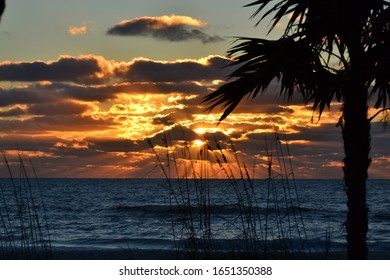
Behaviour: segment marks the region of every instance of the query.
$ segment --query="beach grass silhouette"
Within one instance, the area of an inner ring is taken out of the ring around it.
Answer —
[[[15,175],[5,151],[2,151],[3,165],[8,169],[10,184],[4,185],[0,185],[0,210],[0,233],[1,237],[0,250],[0,258],[5,259],[51,259],[51,250],[50,231],[47,223],[46,210],[42,195],[39,191],[39,181],[35,173],[32,163],[26,164],[20,155],[18,155],[18,175]]]
[[[254,180],[246,163],[241,161],[238,153],[235,149],[233,141],[225,145],[216,139],[211,140],[201,139],[197,144],[182,140],[180,150],[166,132],[164,136],[164,147],[154,145],[149,141],[151,148],[155,154],[157,165],[164,176],[170,193],[170,204],[173,212],[180,207],[182,215],[181,219],[172,219],[172,232],[175,243],[176,257],[180,259],[216,259],[223,258],[246,259],[288,259],[339,258],[332,252],[331,243],[331,229],[324,233],[326,237],[323,250],[320,254],[312,255],[311,249],[305,228],[305,223],[302,213],[288,142],[279,140],[280,135],[276,132],[274,139],[265,140],[268,161],[267,168],[268,177],[262,180]],[[224,173],[226,183],[224,195],[234,197],[236,202],[229,218],[218,214],[219,210],[209,193],[214,186],[216,173]],[[257,191],[266,188],[266,196],[259,198]],[[210,163],[217,163],[218,170],[210,168]]]

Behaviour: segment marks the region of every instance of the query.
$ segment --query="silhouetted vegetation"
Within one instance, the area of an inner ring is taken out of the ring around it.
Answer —
[[[348,202],[348,210],[346,226],[347,230],[348,256],[352,259],[367,259],[368,209],[366,203],[366,183],[370,161],[370,123],[373,119],[367,114],[371,97],[376,97],[374,107],[385,113],[390,108],[386,107],[390,97],[390,2],[381,0],[363,1],[358,3],[350,0],[332,0],[310,1],[288,0],[259,0],[246,5],[252,7],[258,7],[252,17],[260,16],[260,22],[272,17],[270,32],[280,23],[286,27],[283,36],[275,41],[259,38],[238,38],[238,43],[227,53],[232,60],[231,65],[238,68],[229,75],[229,81],[203,100],[210,104],[209,110],[221,105],[225,110],[220,121],[227,117],[236,107],[244,96],[255,97],[266,89],[274,79],[278,79],[281,89],[279,93],[289,99],[298,92],[307,103],[313,104],[312,111],[318,111],[320,117],[324,109],[331,106],[332,101],[343,102],[342,111],[338,125],[342,130],[345,155],[343,168]],[[285,19],[287,24],[281,22]]]
[[[9,175],[9,180],[3,180],[0,186],[0,259],[49,259],[51,256],[51,246],[49,230],[47,222],[45,206],[42,199],[39,188],[39,182],[31,164],[29,170],[19,154],[18,157],[20,162],[16,162],[19,166],[18,168],[19,176],[15,176],[12,167],[16,164],[14,162],[10,163],[4,151],[2,151],[3,161],[3,167],[7,168]],[[31,177],[29,172],[33,172]]]
[[[169,134],[164,134],[163,146],[154,145],[150,140],[149,143],[156,157],[157,165],[165,178],[169,189],[172,215],[172,231],[176,246],[177,257],[188,259],[218,259],[222,258],[251,259],[279,259],[312,258],[311,246],[307,238],[302,211],[289,149],[287,142],[279,140],[279,135],[275,134],[275,139],[265,141],[268,161],[267,168],[268,178],[260,180],[255,180],[245,162],[241,161],[233,143],[224,143],[216,139],[212,140],[201,139],[202,145],[194,147],[194,142],[185,140],[179,141],[171,141]],[[223,188],[223,195],[233,199],[234,205],[223,205],[223,196],[219,203],[213,200],[212,191]],[[330,245],[331,232],[327,230],[323,251],[314,258],[325,258],[332,257]],[[219,211],[229,211],[228,217]],[[225,180],[211,180],[217,177]],[[177,218],[177,213],[181,213],[181,217]]]
[[[1,18],[1,17],[3,14],[6,6],[5,1],[6,0],[0,0],[0,20]]]

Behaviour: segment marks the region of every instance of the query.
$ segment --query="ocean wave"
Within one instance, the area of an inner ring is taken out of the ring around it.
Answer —
[[[75,248],[79,250],[88,248],[89,249],[93,248],[96,249],[112,249],[116,248],[129,249],[135,249],[133,248],[142,249],[174,249],[175,244],[173,239],[142,238],[127,238],[125,237],[112,239],[106,238],[93,239],[85,237],[86,238],[73,238],[65,240],[60,240],[52,239],[51,242],[53,247],[60,247]]]
[[[268,196],[267,189],[256,188],[256,197],[243,197],[239,199],[225,187],[229,183],[223,180],[215,181],[210,189],[210,200],[202,200],[194,195],[188,198],[184,196],[175,201],[163,185],[159,186],[155,180],[119,181],[109,179],[88,181],[75,179],[69,180],[61,180],[43,179],[43,186],[38,190],[44,194],[42,198],[45,204],[44,210],[53,247],[66,246],[76,250],[80,248],[138,248],[142,249],[155,248],[175,248],[178,244],[182,246],[190,246],[191,242],[197,244],[204,242],[201,237],[206,233],[212,233],[213,244],[221,248],[227,248],[232,245],[241,248],[245,248],[244,234],[253,228],[259,240],[252,244],[266,245],[270,248],[283,248],[285,243],[291,243],[288,239],[277,238],[289,236],[293,244],[299,244],[296,237],[305,233],[308,237],[310,246],[315,250],[321,251],[325,244],[332,250],[339,251],[345,249],[346,239],[344,225],[347,211],[344,191],[329,180],[297,181],[299,200],[284,197],[282,188],[274,190],[278,195]],[[370,209],[368,242],[370,251],[390,250],[390,217],[389,210],[390,180],[385,183],[371,185],[368,200]],[[2,188],[5,193],[0,204],[5,222],[0,233],[0,239],[7,243],[7,238],[21,239],[18,212],[18,206],[12,199],[12,188]],[[210,218],[209,224],[205,225],[203,217]]]
[[[372,213],[373,217],[372,218],[377,221],[383,222],[390,221],[390,213],[382,212],[375,212],[377,213]]]
[[[161,215],[171,214],[176,215],[192,213],[205,213],[210,212],[219,215],[244,215],[248,214],[255,215],[272,215],[281,214],[279,215],[293,214],[298,215],[306,213],[314,213],[319,211],[319,210],[303,207],[294,206],[286,207],[255,207],[246,205],[232,204],[226,205],[157,205],[118,205],[113,207],[114,211],[129,213],[139,213]]]

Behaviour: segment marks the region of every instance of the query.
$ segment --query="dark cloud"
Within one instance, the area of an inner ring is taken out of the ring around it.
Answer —
[[[277,118],[277,114],[293,114],[294,110],[288,107],[283,105],[278,105],[281,103],[276,103],[266,97],[259,96],[252,100],[243,100],[237,107],[233,112],[233,114],[238,113],[249,113],[263,115],[268,114],[271,122],[271,118]]]
[[[151,139],[152,143],[156,145],[165,145],[165,139],[168,139],[168,142],[172,141],[174,143],[177,141],[191,141],[200,137],[191,129],[183,126],[177,125],[168,130],[157,134]]]
[[[204,64],[194,60],[190,60],[168,63],[149,60],[137,60],[132,64],[124,75],[128,81],[137,82],[172,82],[195,81],[201,81],[224,80],[228,74],[232,71],[232,68],[226,68],[227,62],[225,58],[218,56],[209,56]]]
[[[23,108],[19,106],[17,106],[8,110],[0,111],[0,117],[13,117],[27,114],[29,112]]]
[[[85,104],[81,104],[73,102],[58,102],[60,103],[48,104],[50,103],[40,104],[35,104],[31,105],[28,109],[28,113],[32,114],[33,115],[77,115],[81,114],[85,112],[90,108],[89,106]]]
[[[58,131],[59,133],[69,131],[73,132],[80,131],[107,130],[118,124],[111,118],[105,120],[103,119],[95,119],[90,116],[64,115],[47,115],[45,116],[32,117],[25,120],[0,120],[0,132],[7,133],[34,134],[40,134],[46,131]]]
[[[88,102],[103,102],[115,99],[119,93],[134,94],[143,94],[147,93],[162,94],[178,93],[189,94],[205,94],[209,92],[207,86],[203,86],[192,82],[182,82],[180,83],[126,83],[97,86],[91,86],[63,83],[41,84],[31,84],[27,87],[18,87],[10,89],[0,89],[0,107],[16,105],[47,104],[49,107],[57,102],[63,102],[69,99]],[[11,111],[4,111],[0,112],[0,116],[20,115],[22,112],[18,108]],[[201,103],[198,98],[195,102],[190,100],[183,100],[182,104],[190,104],[195,105]]]
[[[29,87],[21,87],[10,89],[0,89],[0,107],[3,107],[11,105],[20,104],[29,104],[38,103],[55,102],[59,98],[54,95],[38,89],[33,85]]]
[[[10,135],[0,137],[0,142],[3,149],[4,149],[12,171],[15,177],[19,176],[20,172],[18,155],[14,152],[17,150],[25,161],[28,173],[30,170],[29,165],[30,159],[39,178],[62,177],[96,177],[96,171],[89,168],[89,166],[105,166],[126,165],[122,162],[119,162],[118,156],[87,148],[87,141],[67,140],[51,136],[50,137],[33,135],[32,136],[24,135]],[[97,172],[101,177],[127,177],[126,171],[119,173],[111,168],[102,169]],[[4,177],[9,177],[8,170],[4,167],[0,169],[0,175]]]
[[[20,62],[0,64],[0,80],[13,81],[22,81],[23,85],[10,88],[0,88],[0,107],[10,106],[18,104],[31,104],[52,103],[67,99],[103,102],[115,99],[118,93],[138,94],[149,93],[164,93],[207,94],[212,90],[210,86],[212,81],[224,79],[228,72],[224,67],[226,63],[225,57],[213,56],[200,60],[189,60],[169,62],[162,62],[143,59],[134,60],[128,63],[107,61],[100,57],[90,56],[83,57],[64,57],[54,62]],[[101,69],[105,64],[108,69]],[[109,68],[114,70],[110,73]],[[8,112],[11,114],[16,112]]]
[[[83,101],[92,101],[103,102],[115,98],[118,91],[115,86],[107,85],[97,86],[79,85],[75,84],[59,83],[54,83],[49,85],[45,85],[41,87],[44,90],[49,93],[50,92],[56,95],[61,98],[69,98],[78,100]]]
[[[371,151],[373,155],[381,156],[390,157],[389,147],[388,149],[390,134],[390,128],[385,128],[382,123],[372,123],[371,126],[371,138],[372,136],[371,144],[372,148]],[[390,163],[390,158],[389,161]]]
[[[23,151],[42,151],[47,152],[52,150],[55,144],[61,140],[60,138],[53,136],[41,136],[37,137],[33,135],[8,134],[0,137],[0,141],[3,149],[6,150],[14,150],[19,149]]]
[[[209,148],[213,149],[214,150],[218,150],[217,143],[222,144],[220,143],[225,143],[225,145],[228,143],[230,143],[231,137],[226,135],[222,132],[215,132],[213,133],[206,133],[201,137],[205,140],[208,141]]]
[[[169,115],[170,116],[159,117],[155,117],[153,120],[153,124],[157,125],[161,125],[167,126],[174,125],[176,122],[176,120]]]
[[[289,161],[291,158],[292,168],[298,178],[342,178],[342,170],[341,165],[343,157],[343,152],[341,135],[341,131],[332,124],[324,124],[317,127],[294,127],[300,133],[286,134],[282,132],[249,132],[244,139],[235,142],[236,149],[243,153],[243,157],[248,163],[248,159],[254,160],[259,164],[267,165],[267,156],[271,155],[273,159],[274,172],[286,172],[281,170],[279,164],[286,164],[287,168],[291,169]],[[287,140],[288,146],[286,145]]]
[[[108,138],[96,138],[88,137],[84,140],[88,143],[88,148],[91,149],[103,152],[127,152],[142,151],[149,148],[148,142],[145,140],[138,141],[136,142],[128,139]]]
[[[18,62],[4,63],[0,64],[0,81],[24,81],[28,82],[35,81],[73,81],[77,82],[82,81],[86,81],[96,79],[96,73],[101,72],[98,61],[95,57],[91,56],[77,58],[75,57],[65,56],[54,62],[42,62],[38,61],[32,62]]]
[[[137,94],[144,93],[160,93],[164,94],[175,93],[201,94],[208,93],[208,87],[197,84],[193,82],[187,81],[182,82],[173,83],[165,82],[154,82],[150,83],[136,82],[131,82],[112,85],[102,86],[96,88],[96,91],[104,92],[111,95],[119,93]],[[77,98],[78,94],[74,94],[73,97]],[[85,91],[88,92],[88,88],[85,87]]]
[[[19,104],[50,104],[44,106],[49,106],[58,102],[62,102],[67,99],[73,99],[83,101],[96,101],[103,102],[115,98],[116,94],[119,91],[115,87],[107,86],[99,87],[87,86],[63,83],[44,84],[35,84],[31,84],[27,87],[23,86],[10,89],[0,89],[0,107],[4,107]]]
[[[178,42],[192,40],[198,40],[205,44],[214,42],[225,41],[222,37],[216,35],[212,36],[205,33],[201,29],[205,24],[195,19],[189,17],[170,15],[172,16],[152,17],[144,17],[123,21],[109,29],[107,32],[108,35],[131,36],[140,36],[151,37],[156,39],[174,42]]]
[[[92,149],[103,152],[135,152],[146,151],[152,154],[152,149],[147,139],[134,141],[130,139],[106,138],[102,137],[98,138],[92,137],[88,137],[84,139],[88,144],[89,149]],[[154,135],[149,139],[153,146],[160,146],[162,147],[175,145],[178,141],[192,141],[200,137],[192,130],[188,128],[182,126],[176,125],[167,130],[163,132],[158,133]]]

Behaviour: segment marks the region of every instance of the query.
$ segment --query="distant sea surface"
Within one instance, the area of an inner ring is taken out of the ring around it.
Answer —
[[[192,237],[198,237],[205,232],[198,233],[203,221],[198,220],[198,213],[206,209],[211,223],[202,227],[210,226],[212,239],[216,241],[241,240],[245,234],[241,226],[247,209],[256,212],[258,220],[253,221],[257,231],[257,238],[264,240],[274,240],[288,238],[305,238],[311,249],[321,251],[326,246],[332,251],[345,251],[346,241],[345,223],[347,210],[343,180],[296,180],[294,184],[278,181],[272,183],[262,180],[252,180],[253,192],[249,197],[243,186],[237,186],[228,180],[214,180],[199,182],[192,181],[186,182],[173,180],[169,183],[163,179],[40,179],[38,183],[32,183],[32,192],[37,206],[42,210],[43,205],[53,250],[68,248],[69,250],[152,249],[174,250],[178,240],[191,238],[187,232],[193,232]],[[390,180],[368,180],[367,197],[369,209],[369,227],[368,242],[370,252],[390,252]],[[0,201],[1,210],[4,217],[5,210],[12,215],[18,211],[12,201],[12,187],[9,179],[0,179],[2,194]],[[191,220],[193,228],[188,229]]]

